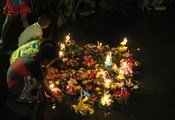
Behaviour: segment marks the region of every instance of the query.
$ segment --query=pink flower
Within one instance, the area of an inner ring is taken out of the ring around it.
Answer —
[[[121,90],[115,91],[114,90],[114,94],[117,98],[122,99],[127,99],[130,95],[130,91],[125,88],[121,88]]]

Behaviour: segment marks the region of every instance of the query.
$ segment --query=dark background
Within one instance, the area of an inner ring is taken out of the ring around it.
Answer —
[[[149,12],[145,11],[137,11],[131,12],[123,15],[116,13],[113,9],[100,14],[96,14],[89,16],[81,17],[74,21],[71,21],[60,30],[59,30],[57,34],[58,40],[62,38],[67,33],[71,33],[71,37],[79,44],[91,43],[96,43],[96,41],[103,41],[104,44],[108,44],[111,46],[117,46],[126,35],[128,39],[128,46],[131,50],[136,58],[141,62],[140,70],[140,74],[141,75],[137,76],[141,84],[141,87],[135,91],[130,99],[128,104],[112,109],[111,114],[105,117],[103,112],[101,110],[97,110],[91,120],[162,120],[174,118],[174,110],[175,104],[174,100],[175,70],[175,49],[174,45],[175,37],[175,12],[174,7],[165,11],[156,11],[154,10]],[[1,111],[0,115],[0,119],[4,120],[8,119],[9,115],[14,115],[13,119],[18,119],[16,113],[19,113],[23,110],[17,109],[11,105],[12,111],[8,110],[5,104],[6,96],[7,91],[5,82],[6,72],[9,65],[8,60],[9,56],[3,53],[0,53],[0,75],[1,73],[0,82],[0,106]],[[67,120],[71,118],[69,113],[58,107],[58,109],[55,113],[49,112],[44,115],[52,117],[55,119],[63,120]],[[22,30],[21,29],[21,24],[19,19],[17,18],[11,28],[10,38],[12,39],[13,43],[16,43],[17,38]],[[29,18],[31,23],[34,21],[33,18]],[[139,51],[135,50],[138,48],[142,49]],[[0,19],[2,24],[4,19]],[[27,111],[24,107],[23,111]]]

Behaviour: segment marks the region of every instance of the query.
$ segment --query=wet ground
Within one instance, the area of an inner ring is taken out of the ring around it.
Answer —
[[[97,111],[92,119],[95,120],[161,120],[174,118],[174,109],[175,105],[174,100],[175,69],[174,71],[175,63],[175,49],[174,45],[175,37],[175,14],[172,12],[154,12],[150,14],[146,13],[147,14],[135,14],[124,16],[115,14],[110,12],[105,14],[90,16],[78,19],[78,20],[70,23],[58,36],[63,36],[63,33],[68,33],[70,32],[74,40],[80,44],[89,43],[99,41],[103,41],[104,44],[108,44],[112,46],[117,45],[126,35],[128,39],[128,46],[132,51],[135,56],[141,63],[140,75],[138,77],[141,83],[141,88],[136,91],[132,96],[128,104],[120,108],[113,109],[110,114],[105,117],[102,111]],[[5,77],[6,71],[8,67],[8,55],[2,54],[1,52],[0,59],[0,70],[1,74],[0,81],[1,85],[0,90],[1,99],[0,97],[1,105],[1,110],[4,110],[0,114],[15,114],[11,112],[6,113],[6,109],[4,102],[6,96]],[[58,114],[51,116],[55,119],[63,120],[63,116],[68,117],[68,113],[66,113],[60,118]],[[138,48],[142,49],[139,51],[135,50]],[[71,118],[64,118],[64,120],[67,120]],[[6,117],[1,120],[7,119]],[[59,114],[60,112],[56,113]]]

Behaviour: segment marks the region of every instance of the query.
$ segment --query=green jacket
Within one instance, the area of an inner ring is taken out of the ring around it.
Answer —
[[[10,64],[11,64],[18,58],[24,55],[27,55],[32,53],[36,54],[38,51],[38,49],[40,42],[39,40],[34,40],[32,41],[31,41],[21,46],[16,50],[13,52],[10,58]]]

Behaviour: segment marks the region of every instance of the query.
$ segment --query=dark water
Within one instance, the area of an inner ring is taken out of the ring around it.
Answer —
[[[92,119],[95,120],[152,120],[169,119],[173,117],[174,109],[175,105],[174,101],[174,97],[175,69],[174,71],[175,63],[175,49],[174,45],[175,37],[175,14],[172,12],[161,12],[163,13],[156,12],[149,14],[147,13],[135,14],[124,16],[118,15],[114,13],[110,12],[108,13],[80,18],[76,21],[69,23],[58,35],[61,39],[65,34],[63,33],[71,33],[72,38],[79,44],[96,43],[97,40],[102,42],[111,46],[116,46],[126,35],[128,39],[128,46],[131,50],[135,56],[141,63],[140,75],[138,76],[141,83],[141,88],[136,91],[131,98],[128,104],[120,108],[113,109],[111,113],[105,117],[102,111],[97,111]],[[5,86],[4,84],[6,71],[8,67],[8,56],[1,53],[0,58],[1,85],[0,92],[2,97],[0,99],[2,104],[5,96]],[[69,116],[65,113],[60,120],[64,117]],[[137,47],[141,49],[141,51],[136,51]],[[52,115],[56,118],[60,115]]]

